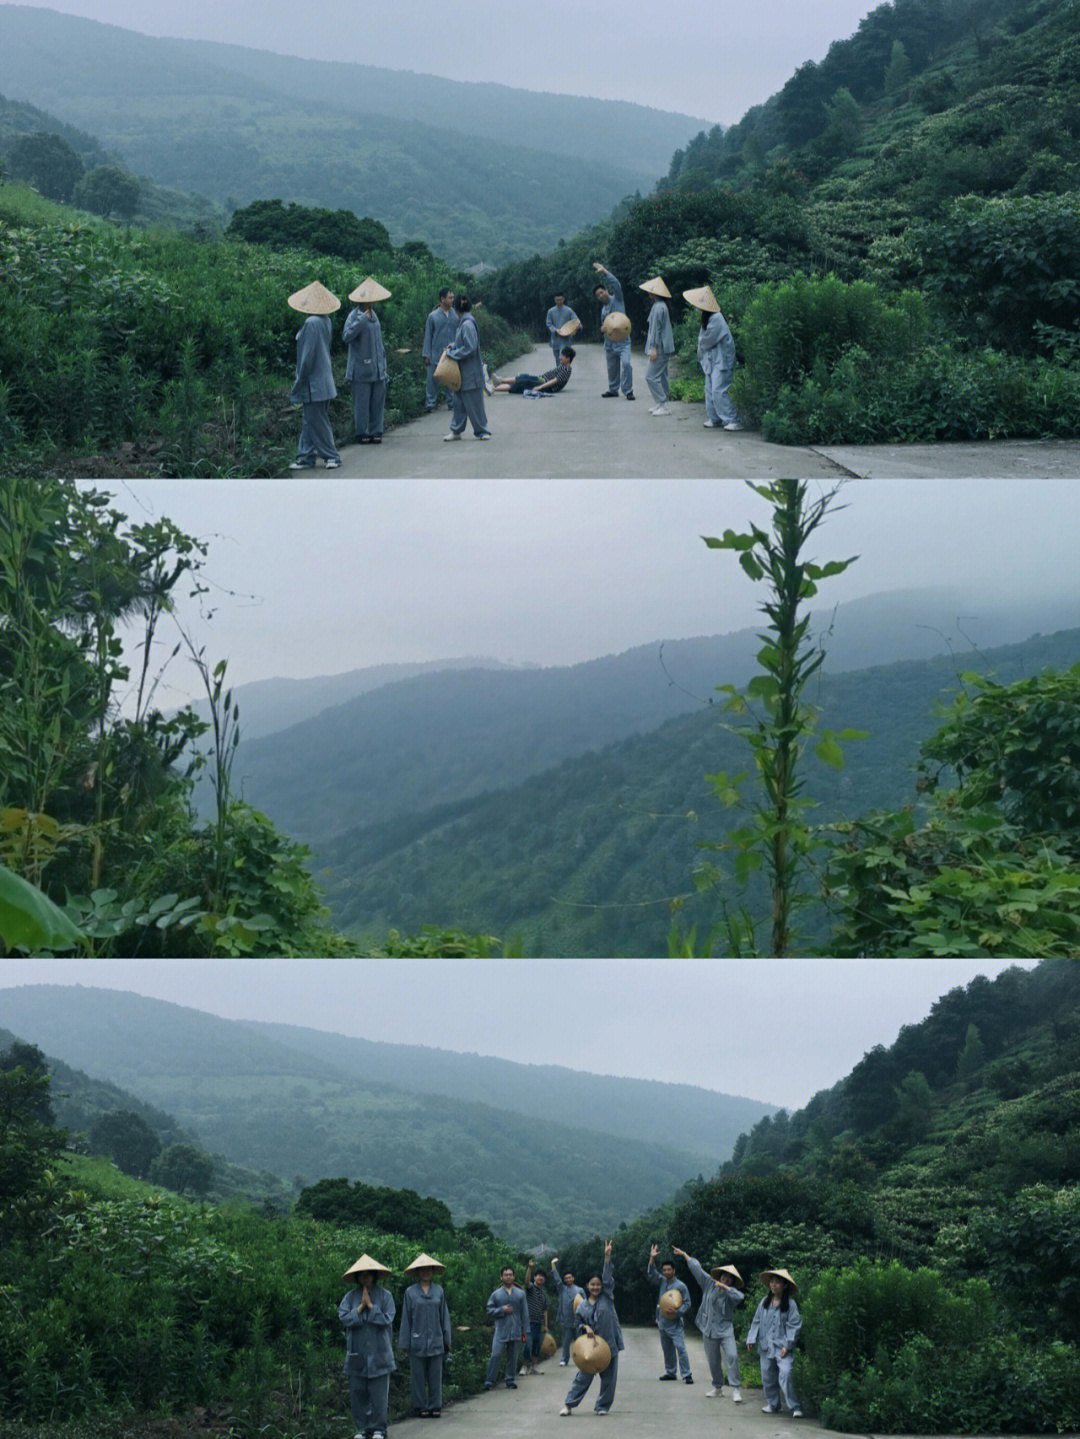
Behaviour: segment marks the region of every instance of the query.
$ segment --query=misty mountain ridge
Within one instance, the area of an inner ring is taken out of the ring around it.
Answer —
[[[174,1116],[204,1147],[246,1167],[308,1182],[337,1175],[429,1193],[451,1205],[457,1219],[482,1217],[514,1240],[569,1236],[576,1228],[609,1227],[663,1200],[694,1173],[716,1170],[740,1134],[776,1107],[683,1085],[666,1085],[401,1045],[389,1045],[287,1026],[226,1020],[186,1007],[128,993],[75,986],[35,985],[3,991],[3,1025],[94,1078],[107,1079]],[[450,1095],[459,1075],[474,1087],[497,1068],[499,1107]],[[411,1090],[383,1080],[388,1072],[397,1081],[412,1067]],[[507,1148],[515,1155],[515,1182],[506,1183]],[[419,1070],[428,1089],[415,1088]]]

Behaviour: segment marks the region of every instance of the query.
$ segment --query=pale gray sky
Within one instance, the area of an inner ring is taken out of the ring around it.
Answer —
[[[123,989],[231,1018],[276,1021],[352,1035],[657,1080],[691,1083],[796,1109],[844,1076],[869,1048],[892,1044],[902,1026],[923,1019],[938,996],[980,974],[995,975],[1005,966],[984,960],[495,960],[489,961],[332,960],[53,960],[0,960],[0,1026],[3,1022],[3,989],[16,984],[51,983]],[[763,1044],[775,1040],[768,1064],[761,1063]]]
[[[507,4],[505,0],[474,0],[464,9],[424,0],[396,0],[395,5],[358,7],[353,0],[311,0],[305,5],[255,3],[251,0],[154,0],[22,0],[34,6],[62,11],[156,36],[220,41],[299,57],[354,62],[474,81],[491,81],[525,89],[626,100],[730,125],[779,88],[805,59],[821,60],[833,40],[847,38],[873,6],[865,0],[827,0],[812,6],[797,0],[759,0],[755,5],[702,4],[700,0],[669,0],[661,9],[631,0],[546,0],[542,5]]]
[[[343,672],[374,664],[476,656],[546,665],[570,664],[661,640],[717,634],[756,624],[762,592],[744,576],[732,554],[707,550],[699,536],[768,522],[768,504],[738,480],[299,481],[140,481],[106,486],[133,521],[169,516],[186,530],[209,540],[208,597],[179,606],[184,625],[213,661],[226,657],[233,685],[276,676],[305,677]],[[1032,592],[1062,594],[1054,629],[1080,626],[1080,586],[1076,581],[1076,537],[1080,530],[1080,487],[1072,481],[876,481],[849,483],[810,552],[820,560],[860,555],[848,572],[822,585],[821,602],[830,606],[889,589],[956,585],[997,606]],[[191,664],[175,660],[156,699],[166,709],[196,695],[197,683]],[[162,629],[161,655],[173,648],[175,630]],[[950,630],[956,615],[940,615],[941,628]]]

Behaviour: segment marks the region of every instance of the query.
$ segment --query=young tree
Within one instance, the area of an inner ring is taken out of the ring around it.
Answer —
[[[71,200],[76,185],[83,173],[83,164],[78,155],[60,135],[49,132],[39,131],[20,136],[13,145],[9,157],[13,175],[30,181],[41,194],[51,199],[67,202]]]
[[[136,213],[141,193],[140,181],[122,166],[114,164],[98,165],[85,175],[74,188],[74,199],[79,206],[107,218],[114,214],[123,219],[129,219]]]

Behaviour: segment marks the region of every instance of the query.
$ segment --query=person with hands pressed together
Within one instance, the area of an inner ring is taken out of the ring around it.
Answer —
[[[722,1393],[725,1370],[732,1389],[732,1402],[741,1403],[741,1375],[733,1323],[734,1310],[745,1301],[741,1277],[735,1266],[718,1266],[707,1274],[697,1260],[673,1245],[673,1253],[683,1258],[704,1293],[694,1321],[703,1335],[703,1345],[713,1384],[706,1397],[714,1397]]]
[[[344,1279],[356,1281],[338,1305],[338,1320],[346,1332],[345,1370],[351,1411],[358,1435],[368,1439],[386,1439],[390,1374],[397,1368],[393,1357],[392,1328],[396,1310],[392,1294],[379,1282],[380,1276],[389,1276],[391,1271],[365,1253],[346,1271]]]

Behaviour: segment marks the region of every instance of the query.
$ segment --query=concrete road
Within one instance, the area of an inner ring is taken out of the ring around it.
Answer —
[[[598,345],[580,345],[571,380],[563,393],[543,400],[498,394],[485,399],[493,439],[479,443],[468,429],[462,441],[444,443],[448,414],[444,408],[387,432],[381,446],[343,445],[340,478],[748,478],[829,478],[1080,477],[1080,442],[1001,441],[926,445],[791,447],[767,443],[757,433],[705,429],[703,405],[674,403],[670,417],[649,416],[653,401],[644,382],[645,363],[640,353],[633,356],[636,402],[600,398],[606,386],[603,352]],[[517,372],[541,373],[552,366],[551,351],[544,345],[500,368],[506,378]]]

